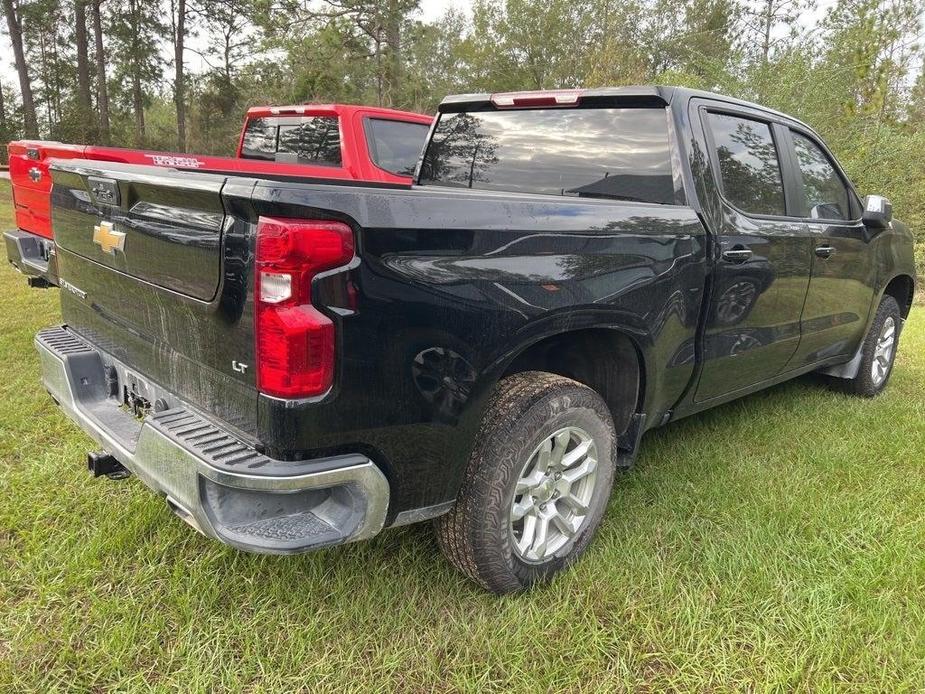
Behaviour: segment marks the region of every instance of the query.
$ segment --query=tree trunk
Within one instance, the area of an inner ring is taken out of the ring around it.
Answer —
[[[43,80],[47,87],[50,86],[52,98],[49,108],[49,133],[52,134],[56,126],[60,123],[63,111],[62,84],[57,68],[60,63],[58,53],[60,22],[55,18],[49,31],[48,58],[52,69],[43,73],[50,76]]]
[[[106,70],[106,58],[104,49],[100,6],[103,0],[92,0],[91,8],[95,47],[95,55],[100,131],[100,139],[104,145],[110,143],[110,120]]]
[[[46,51],[46,35],[43,30],[38,34],[39,56],[39,73],[41,81],[46,81],[50,73]],[[54,98],[46,99],[45,115],[47,119],[47,125],[49,133],[54,129],[55,118],[54,111],[55,103]],[[46,82],[46,89],[48,87]]]
[[[0,83],[0,132],[3,138],[7,138],[9,134],[7,128],[8,124],[6,115],[5,100],[5,96],[2,87],[2,83]]]
[[[13,0],[3,0],[4,7],[19,80],[22,100],[23,112],[24,135],[28,138],[38,138],[38,130],[37,119],[30,80],[24,54],[21,22]]]
[[[129,0],[128,6],[129,12],[129,27],[131,31],[130,58],[129,62],[130,70],[132,105],[135,123],[135,147],[144,147],[146,138],[144,114],[144,97],[141,76],[141,67],[139,55],[139,48],[141,23],[139,3],[145,0]]]
[[[232,80],[231,47],[233,38],[230,31],[226,29],[224,36],[224,46],[223,50],[224,60],[224,69],[226,84],[230,85]]]
[[[186,0],[177,0],[177,12],[175,32],[174,54],[175,64],[175,91],[174,95],[177,117],[178,151],[186,152],[186,124],[185,91],[184,56]]]
[[[144,147],[146,138],[144,111],[144,96],[139,71],[137,64],[133,64],[132,85],[132,101],[135,120],[135,145],[138,147]]]
[[[762,51],[763,62],[766,66],[769,60],[771,43],[771,32],[774,19],[774,0],[767,0],[765,8],[765,13],[762,18],[763,20]]]
[[[388,92],[388,102],[390,106],[395,106],[399,97],[399,90],[401,79],[401,50],[400,46],[402,13],[397,0],[389,0],[385,25],[386,41],[388,48],[386,65]]]
[[[383,92],[384,80],[382,62],[382,32],[381,27],[377,26],[375,32],[375,53],[376,69],[377,91],[377,106],[383,107]]]
[[[93,135],[91,108],[91,89],[88,42],[86,18],[86,0],[75,0],[75,35],[77,66],[77,99],[80,121],[84,127],[84,137]]]

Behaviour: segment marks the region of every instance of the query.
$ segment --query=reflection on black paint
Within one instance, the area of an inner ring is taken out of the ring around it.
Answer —
[[[711,324],[717,326],[727,326],[734,325],[746,319],[756,304],[761,294],[770,287],[774,279],[773,271],[768,264],[755,264],[741,269],[737,273],[723,276],[714,291],[717,297],[712,309],[713,313]]]
[[[475,368],[458,352],[448,347],[440,346],[433,346],[416,353],[411,367],[412,379],[423,399],[434,407],[438,414],[445,418],[457,416],[465,403],[476,380]]]

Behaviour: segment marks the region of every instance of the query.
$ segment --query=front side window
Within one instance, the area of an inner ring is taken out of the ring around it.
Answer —
[[[851,218],[851,211],[848,189],[829,159],[819,146],[807,137],[795,131],[791,131],[798,164],[802,178],[806,210],[812,219],[832,219],[847,220]]]
[[[666,109],[661,108],[571,108],[451,113],[442,114],[424,156],[419,183],[467,188],[670,204],[675,203]]]
[[[413,175],[416,164],[427,137],[430,125],[418,123],[376,118],[367,118],[365,122],[368,145],[371,159],[376,166],[389,172],[401,176],[409,176]]]
[[[341,147],[338,118],[334,116],[282,117],[255,118],[247,122],[242,143],[242,158],[248,158],[313,165],[339,166],[341,162]]]
[[[708,113],[708,120],[714,143],[724,195],[729,202],[746,213],[783,216],[786,212],[783,184],[777,149],[768,123],[742,117],[716,113]]]

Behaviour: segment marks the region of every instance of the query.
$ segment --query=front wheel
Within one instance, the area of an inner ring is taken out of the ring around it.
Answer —
[[[884,296],[879,306],[873,322],[861,348],[861,361],[858,372],[854,378],[845,381],[845,386],[849,392],[866,397],[876,396],[885,388],[893,369],[902,322],[901,314],[898,303],[892,296]]]
[[[574,561],[586,548],[599,525],[612,488],[615,466],[615,431],[610,412],[601,397],[591,389],[568,378],[544,372],[526,372],[507,377],[498,384],[489,404],[454,509],[435,521],[439,545],[451,563],[485,588],[498,594],[521,590],[547,580]]]

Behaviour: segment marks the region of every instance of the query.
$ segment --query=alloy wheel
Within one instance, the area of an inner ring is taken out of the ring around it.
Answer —
[[[597,480],[598,454],[596,445],[590,434],[578,427],[565,427],[555,432],[540,443],[527,460],[519,476],[511,504],[509,528],[514,550],[523,561],[530,563],[541,563],[550,558],[578,534],[588,515]]]
[[[892,361],[895,346],[896,334],[896,323],[893,317],[889,315],[884,322],[877,341],[871,367],[871,375],[873,384],[878,387],[884,382],[889,372]]]

